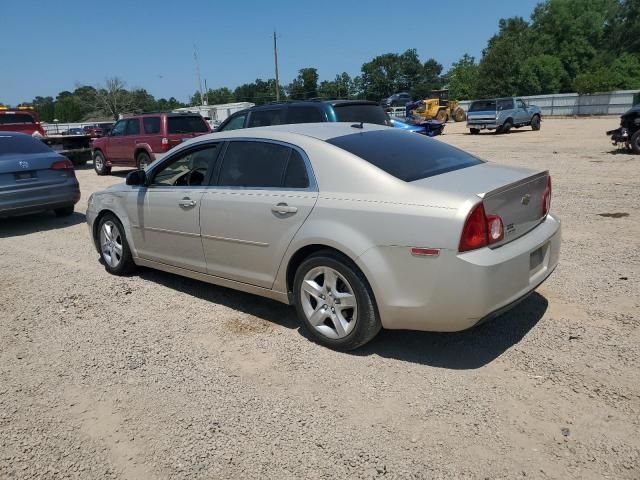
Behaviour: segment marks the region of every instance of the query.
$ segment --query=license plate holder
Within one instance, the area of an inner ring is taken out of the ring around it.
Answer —
[[[33,172],[18,172],[14,173],[16,181],[21,181],[33,179],[35,177],[35,173]]]

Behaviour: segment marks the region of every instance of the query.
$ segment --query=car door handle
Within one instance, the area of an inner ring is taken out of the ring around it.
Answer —
[[[178,202],[179,206],[186,209],[187,208],[191,208],[196,206],[197,202],[187,197],[184,198]]]
[[[293,213],[297,213],[297,207],[289,206],[285,203],[279,203],[271,207],[272,212],[282,215]]]

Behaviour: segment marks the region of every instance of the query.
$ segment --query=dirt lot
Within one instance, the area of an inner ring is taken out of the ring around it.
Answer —
[[[337,353],[311,343],[298,332],[294,310],[275,302],[146,269],[124,279],[106,274],[90,241],[83,214],[90,193],[123,179],[125,171],[99,179],[89,165],[78,172],[83,197],[73,218],[61,220],[47,214],[0,220],[0,478],[441,478],[639,479],[640,467],[640,157],[614,152],[603,132],[616,126],[618,119],[546,120],[540,132],[516,131],[508,135],[468,136],[463,125],[449,124],[442,140],[497,162],[551,169],[554,182],[553,210],[564,220],[562,263],[545,285],[511,313],[471,331],[455,334],[383,332],[370,345],[352,354]]]

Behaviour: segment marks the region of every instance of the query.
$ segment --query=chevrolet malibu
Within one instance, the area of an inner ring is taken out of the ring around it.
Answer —
[[[144,170],[132,171],[125,183],[91,195],[86,216],[91,236],[108,272],[122,276],[137,266],[146,266],[294,304],[301,324],[318,343],[339,350],[355,349],[372,339],[381,328],[444,331],[464,330],[509,309],[536,288],[552,273],[558,262],[561,238],[559,221],[551,212],[551,180],[548,172],[493,164],[430,138],[372,124],[326,123],[272,126],[216,133],[190,140]]]

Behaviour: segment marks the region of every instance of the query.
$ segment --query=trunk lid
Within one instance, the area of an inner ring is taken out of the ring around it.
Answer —
[[[0,155],[0,193],[4,191],[12,191],[58,184],[66,182],[69,177],[69,173],[65,170],[51,170],[52,163],[66,159],[52,151],[44,153],[12,155]]]
[[[472,122],[479,121],[496,121],[496,110],[485,110],[483,111],[476,111],[467,113],[467,117],[468,121]]]
[[[411,183],[424,188],[439,190],[449,195],[458,194],[460,200],[471,195],[477,196],[478,200],[482,199],[486,214],[500,216],[504,226],[504,239],[490,246],[494,248],[514,240],[525,234],[534,228],[544,219],[543,208],[543,198],[549,175],[549,171],[538,171],[524,168],[510,167],[489,163],[477,165]]]

